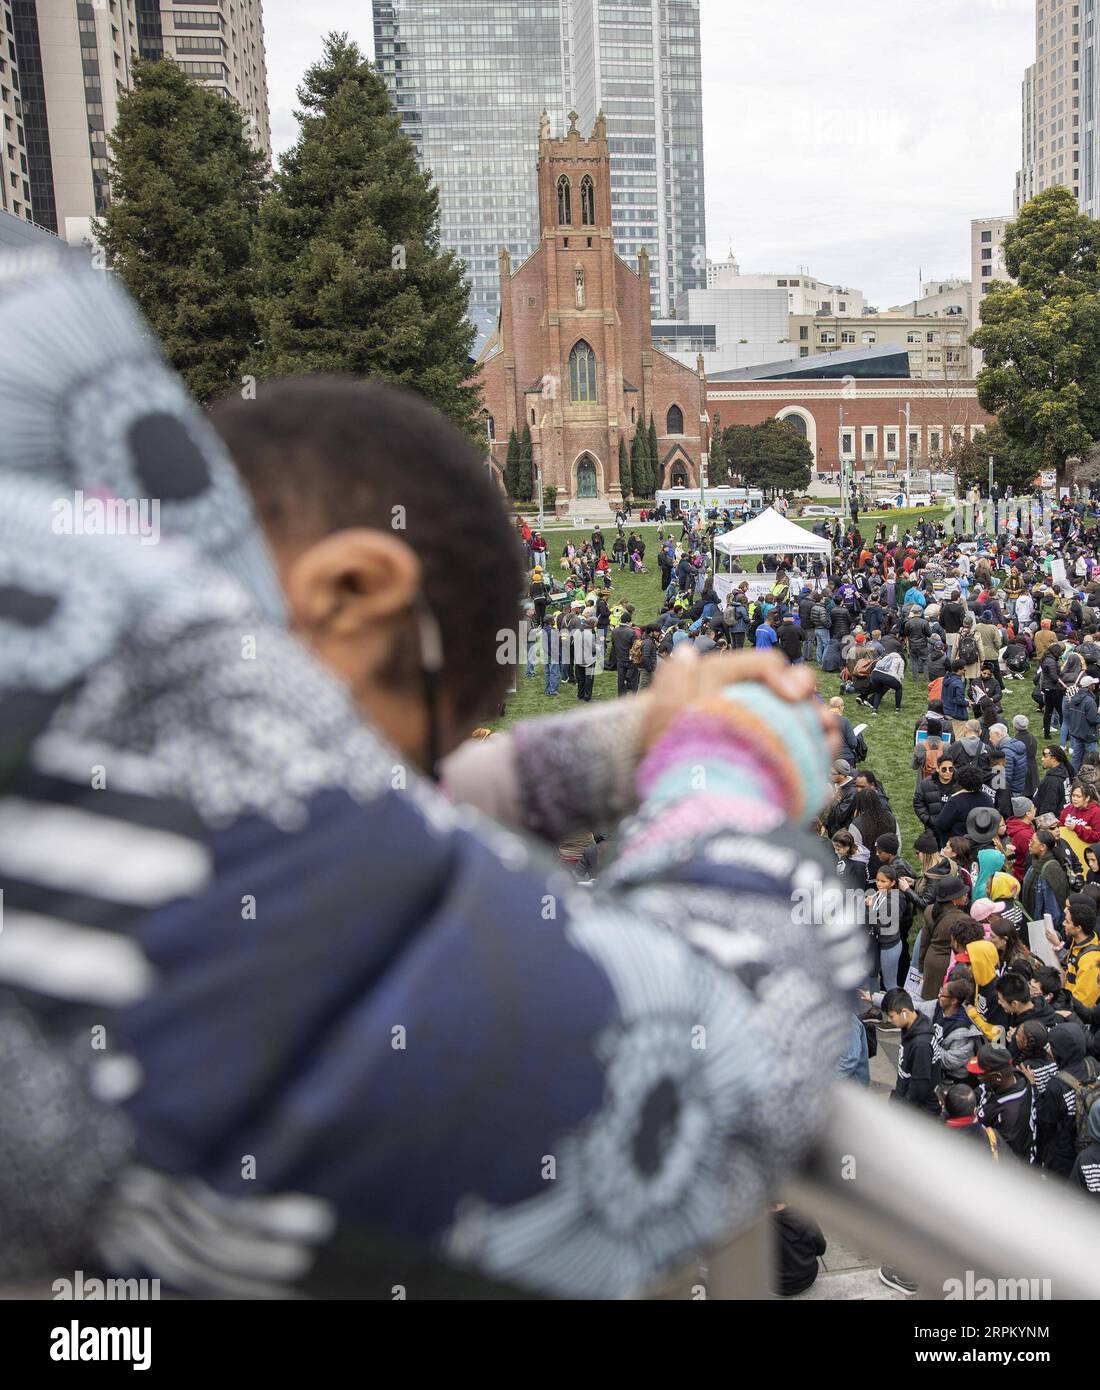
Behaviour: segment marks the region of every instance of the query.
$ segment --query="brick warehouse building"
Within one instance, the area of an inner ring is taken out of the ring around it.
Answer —
[[[804,435],[814,451],[818,472],[838,474],[842,455],[859,472],[905,471],[907,432],[912,467],[923,469],[948,454],[953,443],[968,440],[993,421],[979,404],[974,381],[942,382],[903,379],[731,380],[716,378],[707,381],[707,407],[712,421],[717,415],[723,428],[736,424],[757,424],[772,416],[787,420]]]
[[[660,485],[697,485],[706,442],[704,378],[652,346],[648,255],[643,249],[636,271],[615,253],[612,238],[610,159],[604,117],[598,115],[591,138],[582,138],[574,114],[564,139],[553,140],[545,118],[540,129],[538,171],[541,244],[523,264],[513,270],[507,249],[500,250],[500,311],[498,323],[478,359],[493,460],[503,470],[510,430],[530,425],[535,463],[541,465],[544,486],[556,488],[558,511],[568,511],[577,500],[598,499],[613,507],[621,498],[617,459],[620,437],[629,451],[636,428],[646,428],[651,414],[658,434]]]
[[[910,457],[914,468],[925,468],[949,452],[953,441],[970,438],[992,420],[978,403],[974,381],[941,382],[855,376],[849,370],[874,370],[871,360],[851,369],[825,360],[820,379],[782,379],[782,365],[704,378],[701,358],[696,372],[652,346],[648,257],[643,249],[636,271],[615,253],[612,240],[610,162],[604,118],[598,117],[590,139],[580,136],[573,113],[568,133],[552,140],[548,120],[541,124],[537,167],[541,245],[515,270],[506,248],[500,251],[500,313],[478,359],[492,461],[503,472],[510,430],[530,426],[535,464],[541,467],[543,486],[555,488],[557,512],[594,511],[593,501],[614,508],[621,498],[618,470],[619,439],[629,448],[635,432],[653,417],[658,434],[659,486],[698,487],[709,444],[709,422],[719,415],[723,427],[738,423],[755,424],[773,415],[790,421],[811,443],[819,473],[838,473],[842,451],[858,471],[904,470],[907,404]],[[809,364],[799,359],[789,369],[804,372]]]

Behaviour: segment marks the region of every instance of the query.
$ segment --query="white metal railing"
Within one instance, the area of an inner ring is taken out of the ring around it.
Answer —
[[[1002,1297],[1100,1300],[1100,1205],[1057,1178],[1045,1179],[1006,1153],[996,1164],[971,1138],[949,1132],[931,1120],[874,1097],[852,1083],[835,1083],[829,1101],[829,1117],[824,1134],[803,1170],[786,1184],[781,1196],[797,1209],[855,1246],[918,1280],[920,1298],[943,1300],[952,1280],[1003,1279]],[[748,1242],[744,1237],[709,1260],[709,1296],[730,1297],[720,1290],[738,1288],[740,1297],[766,1297],[768,1241]]]

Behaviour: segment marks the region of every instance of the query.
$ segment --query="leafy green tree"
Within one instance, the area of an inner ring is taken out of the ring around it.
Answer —
[[[519,491],[517,495],[520,501],[532,501],[534,491],[533,444],[529,425],[525,424],[520,444],[520,457],[518,481]]]
[[[720,415],[717,411],[713,421],[708,466],[708,481],[713,486],[725,486],[729,479],[729,465],[724,436],[721,424]]]
[[[1029,492],[1035,481],[1037,473],[1028,450],[1020,447],[1010,438],[998,422],[994,422],[989,428],[951,450],[949,461],[951,468],[956,472],[961,492],[976,484],[984,493],[988,491],[989,473],[989,460],[992,455],[994,481],[1004,487],[1011,485],[1016,493]]]
[[[386,86],[364,53],[344,35],[329,34],[321,61],[310,67],[298,92],[300,132],[296,145],[282,158],[273,193],[264,201],[258,243],[258,288],[256,310],[262,343],[255,360],[257,375],[305,372],[345,372],[402,385],[423,394],[472,438],[480,442],[479,389],[467,363],[475,332],[467,316],[468,290],[462,262],[439,244],[438,195],[392,111]]]
[[[996,414],[1021,466],[1034,474],[1044,467],[1062,470],[1070,457],[1085,454],[1100,434],[1100,226],[1079,211],[1075,197],[1064,187],[1051,187],[1027,202],[1005,236],[1005,266],[1018,284],[996,282],[981,304],[982,325],[970,339],[985,357],[976,388],[983,408]]]
[[[265,181],[265,160],[248,141],[240,108],[196,84],[171,60],[136,63],[132,88],[119,96],[118,120],[109,139],[111,204],[94,229],[109,264],[135,298],[171,362],[197,398],[205,402],[240,385],[256,334],[251,299],[254,290],[253,245]]]
[[[520,500],[521,445],[514,427],[510,432],[508,441],[504,474],[505,489],[509,497],[514,500]]]
[[[618,448],[618,466],[621,492],[624,499],[632,497],[632,476],[630,463],[624,439],[620,433]]]
[[[727,461],[727,477],[739,479],[740,485],[750,487],[757,485],[756,470],[756,439],[754,427],[742,423],[727,427],[724,433],[724,445]]]
[[[813,452],[808,443],[790,423],[771,417],[754,427],[754,448],[757,485],[774,494],[804,491],[809,482],[813,463]]]

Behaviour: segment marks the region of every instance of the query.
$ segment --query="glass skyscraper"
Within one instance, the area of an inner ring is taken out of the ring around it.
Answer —
[[[612,197],[616,250],[633,263],[642,245],[651,253],[653,315],[667,317],[680,290],[706,286],[699,13],[698,0],[545,0],[541,3],[492,3],[481,0],[373,0],[376,61],[423,166],[429,168],[440,191],[442,240],[466,260],[474,308],[495,308],[498,300],[498,249],[508,245],[515,266],[534,250],[539,236],[535,166],[540,112],[547,110],[555,136],[565,134],[569,109],[576,109],[582,130],[587,136],[601,107],[606,115],[612,163]]]

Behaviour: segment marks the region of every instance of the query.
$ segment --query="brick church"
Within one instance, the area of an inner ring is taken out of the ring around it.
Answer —
[[[541,466],[543,486],[555,488],[558,513],[596,511],[600,505],[614,508],[621,499],[618,460],[620,438],[629,452],[636,429],[646,429],[651,415],[658,435],[659,486],[698,486],[701,461],[706,447],[706,385],[702,366],[695,372],[652,346],[649,257],[642,249],[636,270],[615,253],[612,232],[610,160],[604,116],[598,116],[590,139],[582,138],[573,112],[565,138],[552,140],[548,118],[541,120],[537,169],[541,244],[527,260],[514,269],[507,248],[500,250],[500,310],[497,324],[478,359],[493,460],[503,470],[510,431],[530,426],[535,464]]]

